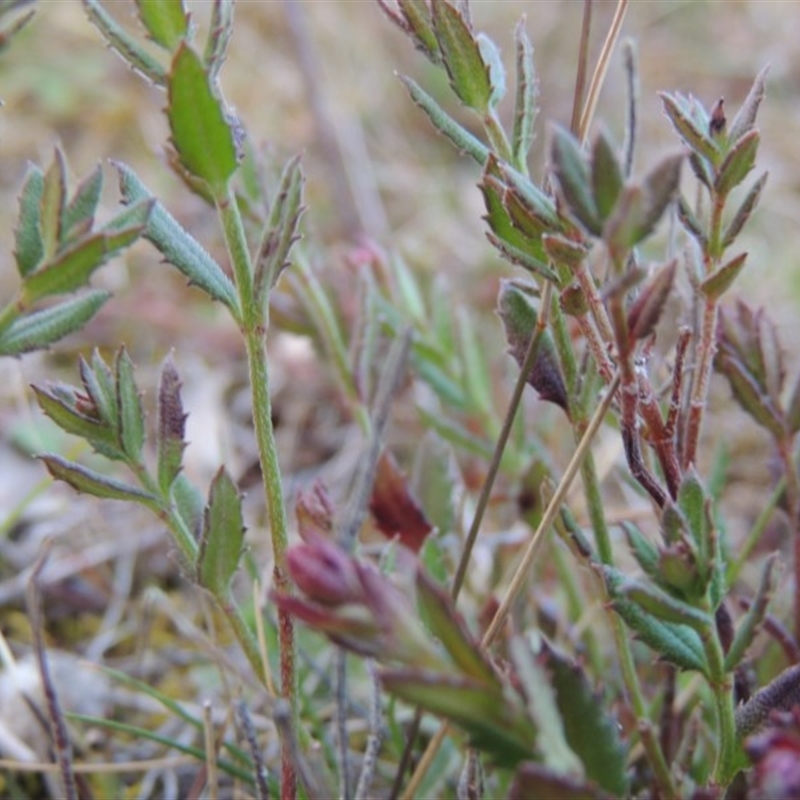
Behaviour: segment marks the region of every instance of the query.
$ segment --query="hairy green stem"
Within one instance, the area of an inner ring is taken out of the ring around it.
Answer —
[[[242,325],[247,357],[252,400],[252,413],[266,500],[274,562],[273,576],[274,586],[279,593],[291,592],[291,584],[286,565],[286,555],[288,547],[288,525],[277,449],[272,422],[266,343],[268,305],[260,306],[254,293],[253,270],[242,221],[234,195],[229,186],[225,196],[217,199],[217,207],[224,233],[242,309]],[[293,621],[289,614],[278,610],[281,691],[289,706],[292,726],[296,731],[298,719],[296,662]],[[281,798],[294,798],[296,794],[296,772],[290,752],[284,746],[282,758]],[[257,674],[262,675],[260,667]]]

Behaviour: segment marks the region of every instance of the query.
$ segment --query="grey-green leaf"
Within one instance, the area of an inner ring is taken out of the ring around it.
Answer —
[[[559,126],[555,129],[551,149],[551,157],[553,165],[553,172],[570,213],[591,235],[600,235],[601,225],[598,210],[594,200],[591,177],[587,160],[577,140],[568,130]]]
[[[133,68],[148,78],[157,85],[163,86],[166,81],[166,72],[163,66],[155,59],[121,26],[107,13],[98,0],[83,0],[83,5],[91,22],[96,26],[111,47]]]
[[[226,471],[222,467],[215,476],[210,487],[208,503],[205,509],[198,561],[198,576],[200,583],[218,598],[227,598],[231,581],[238,565],[240,559],[245,531],[241,505],[241,497],[235,484]]]
[[[102,291],[92,291],[78,297],[67,300],[43,310],[29,314],[16,320],[0,334],[0,355],[17,355],[45,348],[81,328],[90,320],[110,297],[110,293]]]
[[[409,92],[413,101],[424,111],[435,127],[453,143],[460,152],[468,154],[481,165],[485,164],[490,152],[489,148],[456,121],[442,109],[440,105],[413,80],[405,76],[399,76]]]
[[[238,296],[234,285],[219,265],[205,250],[169,213],[159,201],[153,208],[143,235],[161,252],[163,256],[193,283],[197,285],[213,298],[222,302],[231,310],[237,319],[240,315]],[[132,203],[153,196],[129,167],[118,162],[114,163],[120,174],[120,187],[125,201]]]
[[[15,256],[18,272],[23,277],[31,273],[42,260],[44,253],[44,248],[40,223],[40,207],[44,186],[44,173],[35,165],[29,164],[25,182],[19,200],[19,213],[15,233]]]
[[[137,502],[152,508],[156,508],[156,498],[138,488],[101,474],[56,455],[46,455],[41,457],[51,475],[58,480],[66,482],[79,492],[92,495],[101,498]]]
[[[124,347],[118,351],[115,364],[117,401],[118,407],[118,416],[120,427],[120,440],[127,456],[133,462],[140,462],[145,436],[145,419],[140,395],[134,379],[134,366]]]
[[[615,205],[624,181],[622,165],[609,135],[605,130],[601,130],[594,142],[591,161],[592,181],[592,186],[595,203],[601,223],[605,221],[611,213]]]
[[[87,234],[91,231],[103,184],[103,174],[99,163],[94,170],[79,184],[65,208],[63,213],[61,243],[66,244],[70,239]]]

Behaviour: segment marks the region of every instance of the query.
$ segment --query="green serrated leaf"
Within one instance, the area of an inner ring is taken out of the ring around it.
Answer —
[[[182,0],[136,0],[136,4],[139,18],[153,41],[168,51],[173,52],[189,32],[189,19]]]
[[[166,82],[166,72],[163,66],[155,59],[123,28],[109,15],[97,0],[83,0],[83,5],[90,20],[100,32],[108,43],[129,65],[152,81],[156,85],[163,86]]]
[[[395,669],[381,671],[381,684],[390,693],[413,704],[452,721],[468,734],[471,742],[502,766],[512,766],[531,757],[536,737],[534,728],[524,715],[509,708],[499,688],[492,690],[481,681],[454,675],[443,675],[417,669]]]
[[[0,355],[17,355],[45,348],[81,328],[90,320],[111,296],[108,292],[92,291],[37,312],[29,314],[16,320],[0,334]]]
[[[631,579],[627,579],[617,587],[618,596],[623,597],[654,617],[666,622],[690,627],[699,632],[708,630],[711,621],[707,615],[703,612],[651,584]]]
[[[601,223],[605,222],[613,210],[618,198],[624,182],[622,166],[610,137],[605,130],[601,130],[594,143],[591,159],[591,176],[594,201]]]
[[[545,651],[546,658],[545,665],[551,677],[567,743],[582,762],[585,776],[613,796],[622,797],[628,795],[628,781],[626,772],[627,750],[620,738],[620,726],[608,711],[608,707],[601,696],[594,691],[584,670],[565,656],[548,647]]]
[[[556,126],[551,147],[551,157],[553,165],[553,172],[571,216],[590,233],[596,236],[600,235],[601,225],[598,211],[593,197],[592,184],[588,163],[579,143],[571,133],[564,128]]]
[[[43,412],[55,422],[60,428],[68,433],[81,437],[105,454],[109,452],[116,455],[117,460],[123,457],[116,431],[104,421],[88,417],[76,410],[73,404],[66,401],[52,388],[46,390],[36,386],[32,387],[39,405]]]
[[[422,617],[431,633],[443,646],[454,663],[457,673],[485,683],[489,686],[498,685],[497,677],[491,664],[482,653],[479,643],[469,634],[463,620],[454,608],[451,600],[444,590],[433,583],[423,570],[418,569],[416,579],[417,600]]]
[[[657,618],[645,611],[641,606],[619,594],[617,590],[626,579],[624,575],[608,567],[603,567],[602,571],[614,610],[639,637],[643,641],[666,660],[684,669],[697,670],[708,676],[708,668],[701,640],[696,631],[685,625],[670,623]]]
[[[414,81],[406,76],[398,76],[406,87],[412,99],[426,114],[436,129],[448,138],[455,146],[459,152],[468,154],[481,165],[485,164],[490,152],[489,148],[476,137],[444,111],[439,104]]]
[[[53,161],[44,176],[44,184],[42,192],[39,211],[40,227],[45,258],[50,259],[58,252],[61,240],[63,212],[66,200],[66,167],[62,151],[56,147]]]
[[[134,486],[126,484],[55,455],[46,455],[41,457],[51,475],[56,479],[67,483],[79,492],[92,495],[101,498],[137,502],[152,508],[157,507],[156,498]]]
[[[688,525],[689,531],[696,545],[700,548],[701,552],[705,552],[705,539],[708,532],[706,528],[706,508],[707,496],[703,485],[693,466],[691,467],[682,478],[678,492],[677,505]]]
[[[175,56],[167,79],[168,99],[167,113],[171,131],[171,138],[182,164],[188,172],[206,182],[217,197],[224,195],[228,181],[236,170],[238,161],[232,130],[226,118],[223,104],[211,82],[201,58],[186,42],[181,42]]]
[[[241,497],[235,484],[226,471],[222,467],[217,473],[211,483],[208,502],[205,510],[197,564],[199,582],[217,598],[227,598],[230,588],[230,583],[237,568],[241,555],[245,529],[241,505]]]
[[[438,42],[433,27],[433,22],[430,7],[427,0],[398,0],[398,6],[407,25],[407,29],[413,38],[417,48],[424,52],[433,63],[439,63],[441,59]]]
[[[538,88],[533,59],[533,47],[527,34],[524,15],[518,23],[515,29],[516,67],[516,86],[514,118],[512,136],[512,152],[515,166],[523,175],[527,173],[527,156],[534,138],[534,125],[537,113],[537,104]]]
[[[724,293],[729,289],[740,273],[747,257],[747,253],[744,252],[731,259],[702,281],[699,287],[704,296],[710,299],[719,300]]]
[[[44,187],[44,173],[35,165],[29,163],[24,185],[19,200],[19,213],[15,233],[15,256],[18,272],[23,278],[32,272],[41,261],[44,255],[44,246],[40,224],[41,204]]]
[[[757,130],[751,130],[737,141],[731,148],[718,168],[717,175],[714,186],[715,190],[720,197],[725,197],[728,193],[742,182],[752,169],[755,163],[760,137]]]
[[[698,124],[687,101],[678,95],[674,95],[664,92],[659,93],[666,113],[679,135],[692,150],[715,165],[719,163],[721,156],[720,150],[708,131],[707,126],[704,130]]]
[[[118,351],[115,365],[118,418],[120,422],[120,440],[127,456],[134,463],[140,462],[145,438],[145,419],[140,395],[134,379],[134,366],[124,347]]]
[[[67,244],[70,240],[86,235],[91,231],[103,184],[103,175],[101,166],[98,164],[94,171],[79,184],[64,211],[62,221],[61,246]]]
[[[103,264],[107,256],[106,237],[101,233],[95,233],[76,242],[65,250],[43,268],[28,276],[23,283],[22,291],[26,304],[32,304],[43,297],[74,292],[86,284],[94,271]]]
[[[432,4],[432,19],[443,63],[447,71],[453,91],[466,106],[473,109],[483,116],[489,111],[493,90],[489,68],[483,58],[478,40],[461,10],[447,2],[437,2]]]
[[[182,469],[182,456],[186,445],[185,438],[185,423],[187,416],[184,410],[180,394],[181,384],[180,377],[170,356],[162,364],[158,390],[158,406],[157,465],[158,483],[163,492],[167,493]]]
[[[213,298],[224,303],[238,320],[240,316],[238,296],[234,285],[219,265],[205,250],[169,213],[160,202],[156,202],[149,217],[144,235],[168,261],[190,280]],[[120,187],[124,198],[130,204],[153,196],[131,169],[116,161],[115,166],[120,174]]]

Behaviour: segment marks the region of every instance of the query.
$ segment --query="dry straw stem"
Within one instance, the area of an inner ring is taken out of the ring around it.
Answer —
[[[578,139],[585,144],[597,104],[600,92],[604,82],[613,49],[618,39],[629,0],[619,0],[612,22],[605,40],[590,84],[577,133]]]
[[[482,649],[486,649],[491,645],[504,624],[512,605],[530,573],[530,568],[546,533],[559,513],[570,487],[612,402],[620,381],[617,373],[608,388],[602,401],[597,408],[567,467],[537,528],[528,543],[502,602],[495,614],[481,642]],[[416,796],[422,780],[449,730],[449,725],[445,723],[439,729],[423,754],[403,794],[403,800],[412,800]]]

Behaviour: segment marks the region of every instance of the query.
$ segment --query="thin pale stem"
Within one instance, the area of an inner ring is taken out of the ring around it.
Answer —
[[[585,143],[594,114],[613,50],[619,36],[629,0],[619,0],[612,22],[605,40],[594,72],[590,84],[586,101],[581,116],[577,134],[578,138]]]

